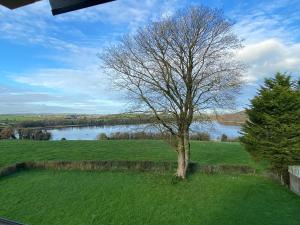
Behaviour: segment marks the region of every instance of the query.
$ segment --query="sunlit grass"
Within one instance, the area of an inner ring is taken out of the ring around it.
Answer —
[[[200,225],[204,224],[215,225],[260,225],[264,224],[273,225],[298,225],[300,220],[300,198],[275,182],[263,177],[244,175],[235,176],[231,175],[211,175],[195,174],[186,181],[171,185],[170,174],[133,173],[129,172],[89,172],[67,171],[26,171],[0,180],[0,215],[15,220],[32,225],[46,224],[51,225],[90,225],[94,224],[101,225],[155,225],[159,224],[170,225]]]
[[[158,224],[171,225],[200,225],[204,224],[229,225],[249,224],[288,225],[300,224],[300,199],[286,188],[260,175],[228,175],[224,174],[208,175],[201,173],[192,174],[186,181],[173,184],[172,179],[173,172],[162,173],[114,172],[91,172],[69,171],[36,171],[23,171],[7,177],[0,178],[0,217],[4,217],[31,225],[58,225],[62,224],[71,225],[87,225],[91,224],[104,225],[154,225]],[[0,141],[0,167],[18,162],[37,160],[135,160],[176,161],[176,152],[166,142],[154,140],[83,141],[23,141],[19,140],[11,141]],[[252,161],[250,156],[239,143],[204,142],[192,141],[191,146],[191,159],[202,165],[232,164],[246,165],[259,168],[258,164]]]
[[[36,160],[36,161],[41,160],[143,160],[166,161],[176,161],[176,153],[174,149],[169,146],[166,142],[154,140],[128,140],[106,141],[24,141],[17,140],[13,141],[0,141],[0,167],[17,162]],[[239,143],[226,143],[193,141],[191,145],[191,160],[203,164],[229,164],[254,165],[254,164],[249,155]]]

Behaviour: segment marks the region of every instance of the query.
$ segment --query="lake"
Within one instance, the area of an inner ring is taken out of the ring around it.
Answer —
[[[60,140],[65,137],[68,140],[96,140],[98,135],[101,133],[105,133],[109,137],[112,133],[121,132],[137,132],[141,131],[150,132],[158,132],[157,128],[154,127],[148,124],[142,124],[138,125],[125,125],[103,126],[79,127],[73,127],[54,129],[47,129],[52,135],[52,140]],[[215,140],[220,139],[222,134],[226,134],[230,138],[235,138],[239,136],[240,126],[236,126],[224,125],[214,121],[209,123],[202,123],[196,122],[192,124],[191,128],[191,132],[205,132],[210,134],[211,139]]]

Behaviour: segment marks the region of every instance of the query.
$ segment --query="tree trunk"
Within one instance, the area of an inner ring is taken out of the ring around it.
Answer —
[[[189,162],[190,158],[190,148],[189,137],[188,132],[187,132],[184,137],[184,141],[185,157],[185,171],[188,171]]]
[[[178,151],[178,161],[177,174],[176,174],[178,178],[180,178],[185,179],[186,177],[186,167],[185,152],[183,151]]]
[[[283,170],[282,168],[279,174],[281,175],[279,175],[281,184],[289,187],[290,185],[290,179],[289,175],[288,168],[284,167]]]
[[[176,176],[179,178],[185,179],[186,177],[187,172],[189,163],[189,140],[188,135],[184,134],[179,138],[178,139],[178,145],[177,149],[178,155],[178,163]]]

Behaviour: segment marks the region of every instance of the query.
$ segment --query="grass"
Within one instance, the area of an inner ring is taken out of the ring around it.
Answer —
[[[127,172],[97,172],[38,170],[28,170],[6,177],[0,178],[0,216],[32,225],[139,225],[233,225],[300,225],[300,198],[281,185],[261,175],[229,175],[223,174],[207,175],[200,173],[195,173],[186,181],[172,184],[171,180],[172,174]],[[17,162],[37,160],[133,160],[176,161],[176,152],[163,141],[151,140],[83,141],[34,141],[6,140],[0,142],[0,167]],[[239,143],[202,142],[195,141],[191,142],[191,157],[193,161],[208,165],[229,164],[248,165],[259,168],[257,164],[252,161],[249,155]]]
[[[13,122],[32,121],[41,121],[46,120],[63,119],[67,117],[69,117],[74,114],[0,114],[0,122]],[[79,118],[106,118],[110,119],[115,118],[117,119],[122,118],[135,118],[140,117],[146,115],[136,114],[121,114],[101,115],[95,115],[81,114],[83,115],[76,114],[76,117]]]
[[[48,120],[63,119],[67,117],[69,117],[74,114],[0,114],[0,122],[12,122],[35,121],[39,121]],[[93,119],[97,118],[106,119],[119,119],[121,118],[126,119],[130,119],[145,118],[150,116],[146,114],[138,114],[130,113],[128,114],[116,114],[104,115],[98,114],[100,115],[94,114],[96,115],[82,114],[75,114],[76,118],[89,118]],[[213,120],[217,120],[225,123],[238,125],[242,124],[246,120],[246,116],[244,112],[240,112],[231,114],[225,114],[217,117],[214,115],[207,115]],[[204,116],[201,116],[195,115],[195,120],[202,120]]]
[[[0,180],[0,212],[1,216],[33,225],[45,224],[50,225],[141,225],[155,225],[159,224],[168,225],[260,225],[264,224],[273,225],[299,225],[300,217],[300,198],[275,182],[263,177],[242,175],[237,176],[221,175],[211,175],[195,174],[187,181],[171,185],[169,174],[164,175],[145,173],[95,172],[61,171],[29,171],[19,173],[7,178]]]
[[[175,151],[166,143],[162,141],[152,140],[118,140],[116,141],[42,141],[0,141],[0,167],[14,163],[19,162],[35,160],[37,161],[42,160],[142,160],[165,161],[175,161],[177,156]],[[191,160],[198,162],[201,164],[229,164],[250,165],[255,166],[249,155],[239,143],[226,143],[193,141],[191,144]]]
[[[79,122],[81,120],[87,120],[86,123],[81,123],[81,125],[90,126],[91,124],[90,125],[91,120],[108,120],[112,122],[115,121],[119,121],[120,119],[131,120],[140,122],[140,119],[147,120],[147,119],[151,119],[151,116],[144,114],[120,114],[102,115],[74,114],[20,114],[0,114],[0,123],[3,123],[13,125],[17,125],[18,123],[25,122],[34,122],[38,121],[42,122],[49,121],[54,121],[58,122],[52,126],[60,126],[64,127],[67,125],[60,120],[64,120],[65,123],[68,120],[75,122]],[[72,122],[71,124],[68,125],[72,125]]]
[[[21,115],[23,114],[17,115],[10,115],[0,114],[0,122],[14,122],[31,121],[41,121],[47,119],[54,119],[63,118],[66,116],[64,115],[28,115]]]

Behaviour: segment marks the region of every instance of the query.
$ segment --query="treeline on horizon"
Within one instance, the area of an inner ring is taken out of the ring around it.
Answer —
[[[140,124],[151,123],[155,122],[154,117],[149,115],[140,115],[136,116],[128,117],[123,116],[117,117],[116,116],[110,117],[106,117],[102,118],[83,116],[85,117],[76,117],[54,118],[56,119],[51,118],[47,119],[46,117],[41,120],[28,120],[11,123],[9,125],[14,127],[31,128],[48,128],[55,127],[78,126],[96,126],[115,125],[119,125]]]
[[[39,117],[38,115],[35,117],[31,117],[27,119],[17,120],[18,116],[14,117],[10,119],[1,120],[0,116],[0,124],[2,121],[2,126],[10,126],[16,128],[50,128],[54,127],[83,126],[98,126],[121,125],[129,125],[142,124],[155,123],[156,121],[155,117],[150,114],[117,114],[119,115],[97,116],[85,116],[79,115],[57,116],[47,116]],[[219,116],[206,116],[206,119],[196,115],[195,117],[195,121],[203,120],[215,120],[226,125],[240,125],[245,122],[246,118],[243,111],[237,113],[227,114]]]

